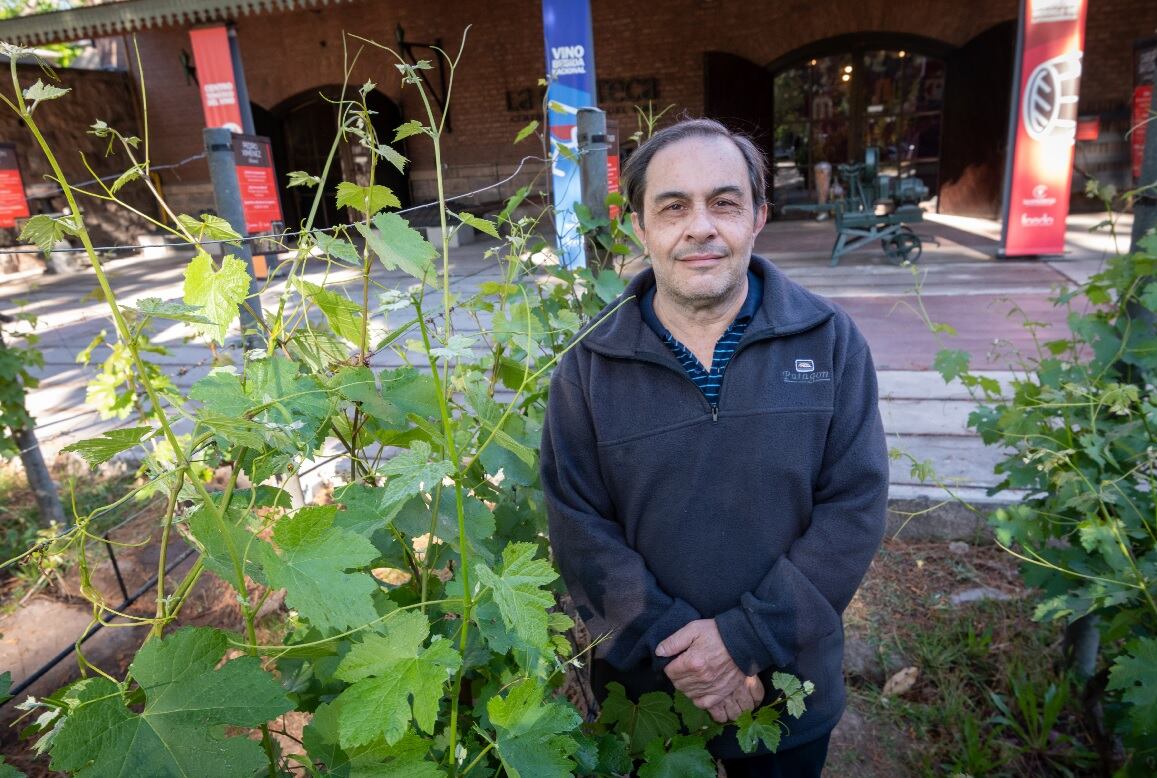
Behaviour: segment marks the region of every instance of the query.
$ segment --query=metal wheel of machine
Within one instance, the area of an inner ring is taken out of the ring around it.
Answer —
[[[881,246],[889,262],[898,265],[907,263],[914,264],[918,262],[922,254],[922,243],[919,237],[907,226],[902,226],[900,231],[894,236],[881,240]]]

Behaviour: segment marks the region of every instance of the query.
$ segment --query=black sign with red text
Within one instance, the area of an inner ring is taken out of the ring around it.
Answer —
[[[283,221],[271,151],[270,140],[264,137],[235,134],[232,139],[238,180],[246,223],[247,233],[254,234],[271,231],[273,223]]]

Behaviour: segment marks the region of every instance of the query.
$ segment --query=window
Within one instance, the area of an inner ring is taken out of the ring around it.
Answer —
[[[933,193],[937,191],[945,69],[943,60],[900,49],[871,48],[805,60],[779,72],[775,77],[775,127],[774,172],[775,199],[778,205],[813,200],[812,181],[814,165],[824,160],[834,165],[861,160],[866,146],[880,147],[880,174],[920,177]]]

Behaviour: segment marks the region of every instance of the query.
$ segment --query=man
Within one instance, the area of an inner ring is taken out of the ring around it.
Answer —
[[[722,723],[774,696],[768,676],[778,669],[815,683],[806,715],[789,725],[777,754],[745,758],[731,729],[711,744],[730,775],[820,775],[830,733],[844,709],[842,612],[852,598],[883,535],[888,459],[878,410],[875,373],[866,343],[845,312],[785,278],[770,262],[752,254],[754,239],[766,222],[764,157],[751,142],[711,120],[688,120],[658,132],[631,156],[623,173],[634,226],[652,263],[561,361],[553,377],[542,446],[542,475],[555,557],[580,614],[594,635],[611,634],[598,648],[591,675],[597,693],[616,680],[634,697],[649,691],[678,689]]]

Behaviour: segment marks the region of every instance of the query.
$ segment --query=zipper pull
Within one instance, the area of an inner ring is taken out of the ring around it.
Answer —
[[[718,404],[714,404],[711,406],[712,418],[713,423],[718,421]]]

